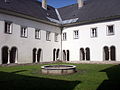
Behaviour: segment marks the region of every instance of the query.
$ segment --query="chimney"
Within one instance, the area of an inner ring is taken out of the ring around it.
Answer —
[[[47,0],[42,0],[42,8],[46,9],[47,11]]]
[[[78,4],[78,8],[79,8],[83,7],[84,3],[84,1],[82,0],[77,0]]]

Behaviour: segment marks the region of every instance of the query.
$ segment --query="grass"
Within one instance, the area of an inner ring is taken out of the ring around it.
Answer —
[[[48,89],[55,90],[120,90],[120,65],[112,65],[90,64],[73,64],[77,66],[77,71],[75,74],[65,75],[59,76],[61,75],[45,75],[41,74],[40,70],[40,66],[42,65],[36,65],[18,66],[4,67],[0,67],[0,89],[3,90],[50,90]]]

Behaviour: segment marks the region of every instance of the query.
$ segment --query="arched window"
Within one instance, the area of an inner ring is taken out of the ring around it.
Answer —
[[[68,49],[67,52],[67,61],[69,61],[70,53]]]
[[[66,61],[66,52],[67,51],[63,50],[63,60]]]
[[[109,49],[106,45],[103,49],[104,49],[103,52],[104,50],[103,54],[104,53],[103,57],[105,61],[108,61],[109,59]]]
[[[33,63],[37,62],[36,61],[36,58],[37,50],[35,47],[33,50]]]
[[[37,62],[40,62],[41,58],[41,49],[38,49],[37,56]]]
[[[80,48],[80,60],[85,60],[85,55],[84,48]]]
[[[8,57],[9,59],[8,54],[9,50],[8,52],[9,48],[6,46],[5,45],[2,49],[2,64],[7,64],[8,62]]]
[[[53,49],[53,61],[57,60],[56,59],[56,49]]]
[[[86,48],[86,60],[90,60],[90,49],[88,48]]]
[[[18,51],[16,47],[12,47],[10,53],[10,63],[14,63],[18,61],[17,60],[18,54],[17,53]]]
[[[116,50],[115,46],[111,46],[110,49],[110,57],[112,61],[115,61],[116,59]]]
[[[56,55],[56,59],[59,59],[59,51],[61,50],[57,49]]]

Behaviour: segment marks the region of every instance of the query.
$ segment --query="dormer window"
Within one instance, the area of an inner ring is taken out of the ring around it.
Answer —
[[[10,34],[12,33],[12,23],[10,22],[6,22],[5,20],[5,33]]]
[[[21,26],[21,37],[27,38],[28,36],[28,31],[27,27]]]

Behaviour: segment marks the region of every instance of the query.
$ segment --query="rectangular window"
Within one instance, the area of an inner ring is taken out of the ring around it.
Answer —
[[[97,37],[97,28],[91,28],[91,37]]]
[[[55,42],[58,42],[58,35],[60,34],[56,33],[55,34]]]
[[[5,22],[5,33],[10,34],[12,33],[12,23],[10,22]]]
[[[46,34],[46,40],[49,41],[51,40],[50,37],[51,32],[47,31]]]
[[[40,39],[41,35],[41,33],[39,29],[36,29],[35,32],[35,39]]]
[[[63,40],[64,42],[67,38],[67,34],[65,33],[63,33]]]
[[[77,30],[73,31],[74,35],[73,34],[74,39],[78,39],[79,37],[79,32],[80,31]]]
[[[107,28],[107,35],[114,35],[114,25],[108,25]]]
[[[28,36],[28,31],[27,27],[21,26],[21,37],[27,38]]]

